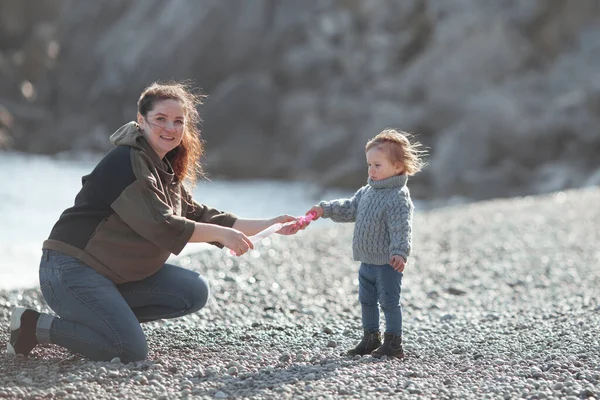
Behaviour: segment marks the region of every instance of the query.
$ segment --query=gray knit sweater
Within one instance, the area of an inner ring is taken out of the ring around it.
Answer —
[[[414,206],[411,200],[409,191],[406,185],[407,175],[398,175],[379,181],[368,180],[368,185],[364,186],[357,191],[352,198],[319,202],[324,211],[323,218],[330,218],[336,222],[355,222],[353,241],[353,254],[354,260],[369,264],[382,265],[389,264],[392,255],[401,255],[406,262],[411,250],[412,218]]]

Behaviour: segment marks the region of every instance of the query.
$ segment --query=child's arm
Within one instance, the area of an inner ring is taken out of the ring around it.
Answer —
[[[411,252],[412,238],[412,220],[414,207],[408,193],[401,191],[393,199],[388,205],[387,213],[387,217],[388,230],[390,234],[390,264],[397,270],[404,269],[404,264],[408,259]],[[398,261],[398,257],[402,258],[402,262]]]
[[[359,201],[367,186],[360,188],[350,199],[340,199],[329,201],[321,201],[318,206],[314,206],[310,211],[317,211],[317,217],[329,218],[336,222],[354,222],[356,219],[356,214]]]

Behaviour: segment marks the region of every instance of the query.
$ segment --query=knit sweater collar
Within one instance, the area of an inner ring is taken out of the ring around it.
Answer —
[[[396,187],[400,188],[406,185],[407,181],[407,177],[406,173],[401,175],[396,175],[383,180],[377,181],[372,180],[369,176],[368,180],[368,184],[375,189],[386,188],[391,188]]]

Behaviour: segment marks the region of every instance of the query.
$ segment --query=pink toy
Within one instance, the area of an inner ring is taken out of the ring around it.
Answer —
[[[313,220],[316,216],[316,212],[315,211],[311,211],[306,215],[299,217],[299,222],[309,222]]]
[[[284,223],[278,223],[274,224],[263,230],[254,235],[248,237],[253,244],[255,244],[261,240],[278,231],[286,226],[293,225],[300,223],[307,223],[313,220],[316,216],[316,212],[312,211],[306,215],[300,217],[295,221]],[[235,255],[235,251],[230,250],[230,254]]]

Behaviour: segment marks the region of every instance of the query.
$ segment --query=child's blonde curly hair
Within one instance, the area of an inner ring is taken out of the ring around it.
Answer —
[[[403,173],[407,175],[411,176],[422,170],[427,165],[423,158],[427,152],[422,144],[417,141],[409,141],[414,137],[410,133],[390,128],[387,128],[366,143],[365,152],[374,147],[387,152],[389,158],[392,163],[401,163],[403,168]]]

